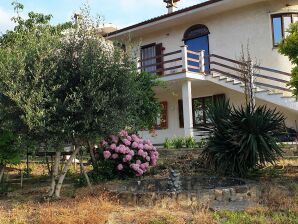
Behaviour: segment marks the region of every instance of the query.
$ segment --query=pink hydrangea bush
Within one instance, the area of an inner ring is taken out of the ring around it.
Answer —
[[[101,148],[103,151],[103,157],[105,161],[112,162],[114,167],[115,171],[119,173],[132,174],[136,176],[142,176],[148,171],[150,167],[156,166],[159,156],[159,154],[157,150],[149,140],[144,140],[135,134],[130,135],[127,131],[123,130],[117,134],[119,135],[112,135],[108,138],[101,142]]]

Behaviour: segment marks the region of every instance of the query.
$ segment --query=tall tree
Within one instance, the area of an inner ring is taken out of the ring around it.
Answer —
[[[117,132],[121,129],[128,128],[135,130],[152,126],[159,110],[159,105],[155,98],[153,87],[157,85],[155,78],[148,74],[136,72],[135,63],[118,44],[105,40],[98,32],[97,25],[89,15],[89,10],[83,11],[77,26],[64,30],[50,25],[50,18],[39,14],[29,13],[30,23],[20,18],[17,20],[17,27],[21,27],[25,24],[30,24],[20,29],[16,28],[10,35],[3,38],[3,44],[0,50],[0,92],[17,106],[23,114],[22,119],[29,129],[28,133],[57,152],[53,172],[50,196],[60,197],[61,186],[72,161],[84,145],[95,143],[95,139]],[[75,146],[71,156],[64,166],[61,172],[59,172],[60,151],[67,142],[71,142]],[[34,19],[37,15],[41,19]]]
[[[295,23],[291,25],[287,32],[288,32],[289,35],[283,40],[279,46],[279,52],[284,55],[289,57],[290,60],[294,67],[292,70],[292,76],[290,81],[288,85],[293,88],[293,94],[298,97],[298,22]]]

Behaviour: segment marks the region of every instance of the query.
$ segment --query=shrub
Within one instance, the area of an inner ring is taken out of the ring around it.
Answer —
[[[141,176],[146,173],[151,166],[156,166],[157,161],[159,157],[159,153],[149,140],[144,140],[135,134],[129,135],[126,131],[122,131],[117,135],[112,135],[108,138],[102,141],[101,146],[96,155],[99,160],[100,165],[107,174],[113,176]]]
[[[165,149],[169,149],[173,148],[173,143],[171,139],[167,138],[166,137],[164,144],[163,145]]]
[[[195,148],[197,146],[196,141],[194,138],[195,137],[190,137],[192,136],[188,137],[184,137],[186,138],[184,139],[186,148]]]
[[[176,137],[172,139],[166,138],[164,143],[163,145],[165,149],[172,149],[189,148],[196,148],[198,145],[193,137]]]
[[[207,143],[205,139],[201,139],[197,144],[197,147],[201,149],[206,147]]]
[[[177,137],[173,139],[172,138],[172,142],[175,149],[183,148],[185,145],[185,138],[183,137]]]
[[[284,123],[285,119],[283,115],[275,110],[268,109],[266,106],[262,106],[253,108],[248,105],[248,106],[237,108],[229,106],[229,101],[217,101],[208,110],[209,116],[211,120],[213,127],[207,144],[207,148],[203,151],[203,157],[208,165],[225,174],[244,176],[248,173],[248,171],[259,166],[263,166],[267,163],[274,163],[278,157],[280,157],[282,153],[280,146],[277,142],[276,134],[283,131]]]

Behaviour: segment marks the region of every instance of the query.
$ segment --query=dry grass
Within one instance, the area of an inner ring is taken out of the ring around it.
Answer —
[[[22,204],[18,204],[11,208],[0,208],[0,224],[11,224],[9,223],[19,224],[39,223],[40,224],[91,224],[112,223],[118,224],[127,223],[150,224],[163,224],[167,223],[172,224],[201,223],[207,223],[211,224],[214,223],[211,212],[210,214],[207,210],[196,211],[193,216],[189,211],[189,210],[174,206],[167,207],[159,205],[155,207],[133,207],[122,205],[116,200],[105,195],[98,196],[98,194],[94,194],[87,196],[87,193],[83,193],[80,197],[72,199],[67,199],[60,201],[45,203],[35,203],[31,202]]]

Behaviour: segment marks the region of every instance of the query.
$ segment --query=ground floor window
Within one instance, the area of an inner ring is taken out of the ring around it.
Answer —
[[[217,95],[195,98],[192,100],[193,120],[193,125],[196,129],[196,127],[206,126],[210,125],[210,120],[207,111],[208,106],[210,106],[215,100],[224,99],[226,95],[222,94]],[[183,101],[179,99],[178,103],[179,111],[179,122],[180,128],[184,128],[183,105]]]

